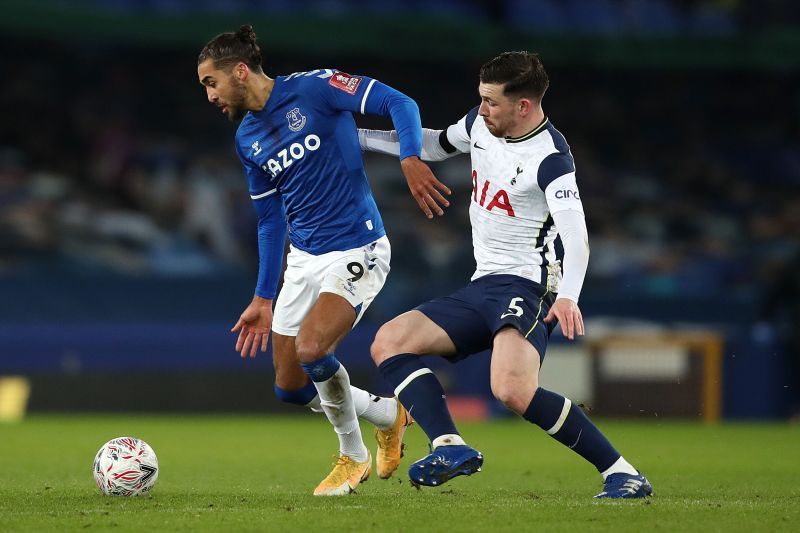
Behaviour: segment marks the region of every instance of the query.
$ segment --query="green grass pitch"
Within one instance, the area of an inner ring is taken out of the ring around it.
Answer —
[[[483,473],[454,479],[443,487],[417,490],[407,482],[406,465],[427,452],[425,437],[417,426],[408,431],[406,459],[394,478],[387,481],[374,476],[349,497],[316,499],[310,492],[331,466],[338,444],[324,416],[309,414],[292,417],[226,416],[33,416],[18,424],[0,424],[0,531],[354,531],[616,531],[800,531],[800,427],[783,424],[726,424],[715,426],[670,421],[648,422],[600,421],[600,426],[628,459],[642,469],[654,485],[655,496],[645,501],[599,501],[591,499],[602,487],[594,468],[529,424],[512,419],[487,423],[460,424],[464,437],[486,455]],[[160,478],[151,496],[140,498],[103,497],[96,491],[90,470],[95,451],[108,439],[124,435],[138,436],[152,445],[160,459]],[[371,428],[363,425],[368,445],[374,450]]]

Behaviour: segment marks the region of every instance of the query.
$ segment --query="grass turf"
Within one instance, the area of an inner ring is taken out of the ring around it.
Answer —
[[[644,471],[653,484],[656,496],[645,501],[600,501],[591,499],[601,488],[600,478],[591,466],[532,426],[518,419],[476,424],[461,424],[462,433],[486,458],[483,472],[470,478],[460,477],[439,488],[414,489],[406,479],[407,464],[427,453],[425,437],[417,426],[409,430],[407,456],[394,478],[385,482],[374,476],[354,494],[339,498],[314,498],[310,491],[329,471],[338,444],[324,417],[309,415],[293,417],[190,416],[34,416],[18,424],[0,424],[0,531],[84,530],[287,531],[576,531],[798,531],[800,515],[800,427],[781,424],[729,424],[710,427],[692,423],[600,421],[601,427],[626,457]],[[101,497],[94,485],[90,468],[95,452],[107,439],[124,435],[138,436],[152,445],[160,459],[160,479],[150,498]],[[366,443],[375,451],[370,429],[364,425]]]

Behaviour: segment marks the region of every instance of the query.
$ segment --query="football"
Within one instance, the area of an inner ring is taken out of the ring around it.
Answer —
[[[127,496],[136,496],[146,494],[153,488],[158,478],[158,462],[155,452],[145,441],[132,437],[118,437],[109,441],[100,448],[95,457],[93,465],[93,473],[96,484],[101,493],[106,495]]]

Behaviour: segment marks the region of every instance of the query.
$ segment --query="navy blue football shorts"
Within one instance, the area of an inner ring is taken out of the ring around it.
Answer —
[[[542,321],[547,315],[556,295],[548,291],[541,284],[518,276],[502,274],[485,276],[472,281],[466,286],[447,296],[437,298],[422,304],[416,308],[444,330],[456,346],[457,354],[446,358],[453,363],[468,356],[491,348],[495,334],[504,327],[515,327],[535,348],[543,360],[549,337],[557,321],[546,324]]]

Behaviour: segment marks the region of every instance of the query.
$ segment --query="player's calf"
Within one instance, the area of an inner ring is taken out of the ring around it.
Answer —
[[[537,390],[523,416],[527,420],[539,426],[555,439],[569,448],[594,465],[607,484],[610,479],[618,479],[616,475],[633,478],[641,475],[632,465],[626,461],[597,427],[586,415],[580,406],[572,403],[569,399],[540,387]],[[646,486],[641,492],[647,491]]]
[[[317,390],[313,382],[308,381],[304,386],[298,389],[287,389],[279,386],[277,382],[274,386],[274,391],[276,395],[282,402],[307,407],[315,411],[319,410],[319,402]]]

